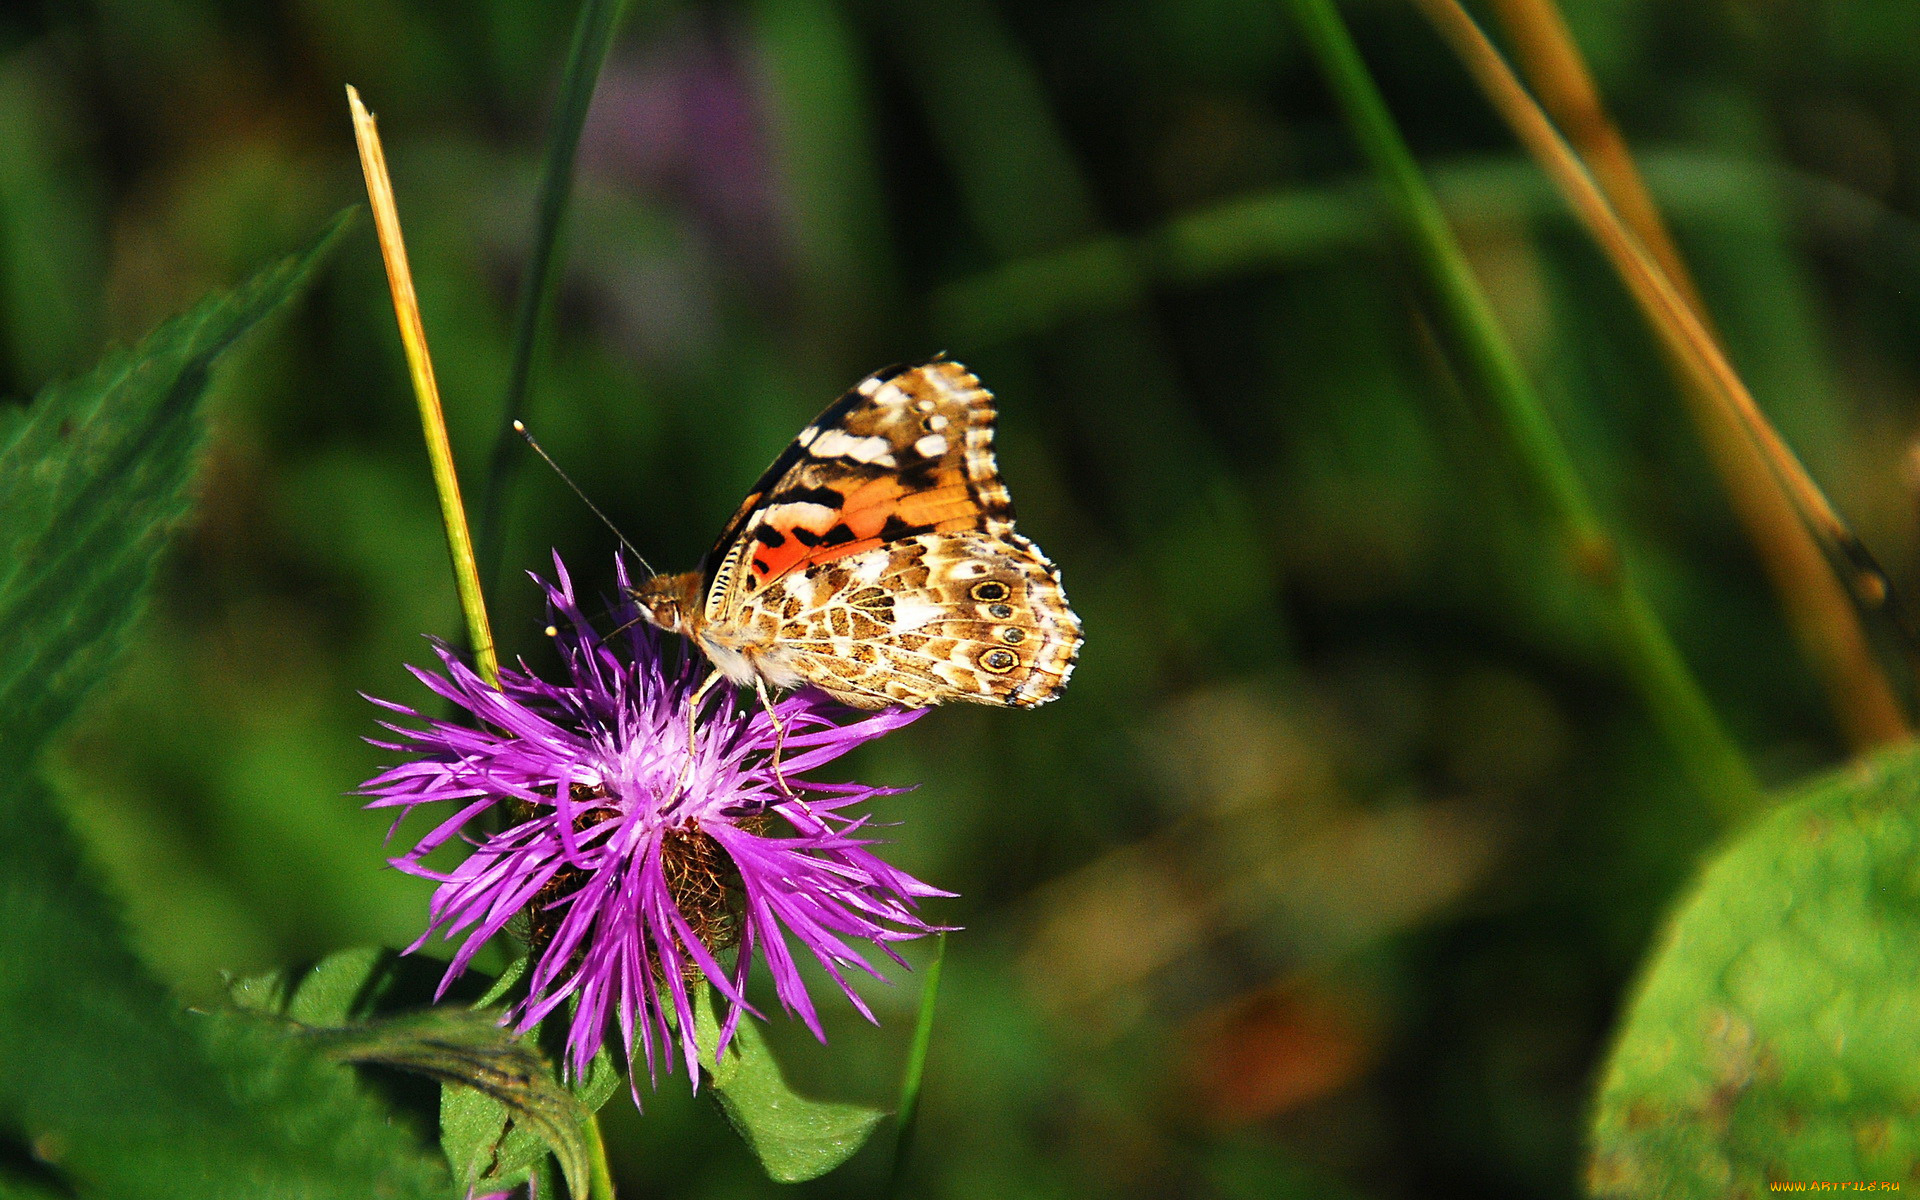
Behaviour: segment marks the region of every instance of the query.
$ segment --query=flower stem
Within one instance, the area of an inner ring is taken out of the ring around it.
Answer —
[[[498,686],[498,665],[443,412],[399,222],[394,195],[375,121],[362,103],[356,89],[349,85],[347,90],[361,162],[415,395],[418,403],[459,598],[474,653],[476,671],[489,683]]]
[[[923,979],[916,1025],[903,1076],[897,1113],[897,1127],[888,1194],[897,1196],[917,1124],[918,1104],[926,1059],[930,1048],[935,1007],[943,969],[947,935],[941,932],[936,939],[934,957]]]
[[[615,1193],[603,1136],[600,1127],[597,1113],[590,1113],[582,1126],[588,1141],[590,1157],[590,1171],[587,1200],[615,1200]]]
[[[596,85],[626,6],[626,0],[584,0],[579,12],[547,136],[547,146],[536,205],[536,226],[525,278],[522,283],[514,323],[510,367],[489,468],[478,511],[480,577],[491,585],[497,583],[505,539],[506,498],[523,449],[512,423],[523,415],[537,349],[547,326],[559,278],[560,246],[572,191],[577,151]]]
[[[1693,785],[1726,817],[1753,810],[1761,793],[1750,766],[1711,708],[1660,619],[1625,566],[1539,396],[1524,373],[1461,249],[1331,0],[1290,0],[1291,6],[1355,136],[1367,156],[1437,300],[1443,321],[1535,490],[1540,494],[1564,554],[1593,593],[1606,627],[1652,715]]]

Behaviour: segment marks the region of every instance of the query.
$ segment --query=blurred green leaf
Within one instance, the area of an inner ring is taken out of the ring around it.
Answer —
[[[115,353],[84,377],[47,387],[0,446],[0,743],[23,765],[115,659],[172,530],[189,508],[188,489],[204,430],[197,408],[218,356],[296,291],[325,255],[348,219],[343,213],[308,253],[284,259],[233,291],[168,322],[128,352]]]
[[[1590,1182],[1596,1196],[1692,1198],[1764,1193],[1771,1181],[1907,1180],[1920,1163],[1920,1136],[1911,1117],[1920,1109],[1920,1061],[1913,1048],[1920,1010],[1920,754],[1908,749],[1830,777],[1744,833],[1714,861],[1678,912],[1629,1015],[1605,1075],[1595,1122]]]
[[[92,354],[98,329],[105,254],[101,236],[101,171],[89,131],[78,126],[79,107],[52,47],[44,44],[20,50],[0,62],[0,144],[8,148],[0,163],[0,339],[14,366],[12,382],[26,390],[57,374],[80,367]]]
[[[202,426],[198,409],[216,356],[295,291],[318,264],[341,227],[338,221],[311,251],[271,267],[228,295],[203,304],[81,379],[49,388],[0,444],[0,739],[12,758],[0,787],[0,982],[0,1128],[31,1147],[50,1172],[93,1195],[120,1197],[395,1197],[439,1194],[445,1174],[345,1073],[302,1044],[237,1015],[179,1018],[176,1007],[124,946],[116,914],[89,874],[46,789],[29,768],[46,738],[105,674],[138,612],[169,531],[184,512]]]
[[[815,1101],[799,1096],[790,1089],[778,1063],[752,1020],[741,1020],[718,1063],[703,1058],[715,1096],[730,1123],[757,1156],[769,1177],[779,1182],[794,1183],[817,1178],[842,1164],[863,1146],[886,1114],[880,1110],[855,1104]],[[696,1037],[702,1047],[718,1044],[719,1030],[708,989],[704,985],[696,991]]]

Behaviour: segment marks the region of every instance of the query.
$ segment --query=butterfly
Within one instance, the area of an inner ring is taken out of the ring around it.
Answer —
[[[761,690],[810,685],[855,708],[922,707],[956,700],[1028,708],[1059,696],[1072,670],[1082,639],[1081,624],[1067,603],[1057,569],[1033,543],[1015,531],[1011,499],[994,463],[994,399],[964,366],[938,359],[916,366],[895,366],[867,376],[806,426],[753,487],[696,572],[655,576],[633,591],[638,608],[649,623],[689,638],[727,679]]]

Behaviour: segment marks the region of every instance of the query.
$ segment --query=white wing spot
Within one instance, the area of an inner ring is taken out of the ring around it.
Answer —
[[[798,600],[803,610],[810,609],[814,606],[814,582],[809,574],[795,573],[787,576],[782,582],[788,593]]]
[[[766,520],[780,530],[798,526],[809,529],[818,528],[829,528],[839,518],[839,510],[828,506],[806,502],[791,502],[771,506],[767,511]]]
[[[945,437],[937,433],[930,433],[918,439],[914,444],[914,451],[922,457],[931,459],[940,457],[947,453],[949,445]]]
[[[932,412],[937,406],[936,401],[931,398],[922,397],[913,404],[914,410],[923,413]]]
[[[923,418],[922,427],[930,432],[938,432],[944,430],[950,423],[945,415],[935,414]],[[927,406],[931,408],[931,402],[927,402]]]
[[[944,611],[943,606],[932,603],[907,601],[896,598],[893,611],[892,632],[901,633],[916,630],[940,618]]]
[[[868,377],[860,382],[856,389],[859,394],[870,397],[883,385],[883,381],[876,377]]]
[[[886,438],[878,436],[853,436],[839,429],[829,429],[822,432],[808,448],[818,455],[825,457],[840,457],[864,464],[892,467],[897,465],[891,453],[892,443]]]

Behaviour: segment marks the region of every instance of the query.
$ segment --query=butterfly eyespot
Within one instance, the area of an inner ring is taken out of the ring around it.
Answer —
[[[980,657],[980,664],[987,669],[996,673],[1003,673],[1012,669],[1018,662],[1017,656],[1010,651],[1002,649],[993,649]]]
[[[1009,644],[1018,644],[1025,640],[1025,631],[1016,627],[1011,627],[1002,630],[1000,634],[1001,640]]]
[[[983,602],[1004,601],[1011,593],[1005,584],[996,580],[986,580],[974,585],[970,593],[975,600]]]
[[[997,603],[989,606],[987,610],[988,614],[996,619],[1005,619],[1011,617],[1014,611],[1011,606],[1003,603]]]

